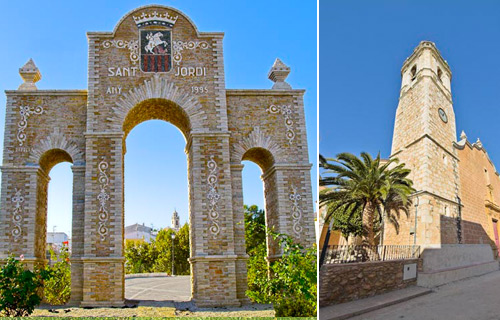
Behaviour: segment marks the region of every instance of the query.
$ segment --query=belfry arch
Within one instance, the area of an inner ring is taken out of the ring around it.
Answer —
[[[138,8],[126,14],[111,32],[89,32],[88,90],[38,90],[35,83],[41,78],[40,72],[32,60],[19,70],[25,82],[16,90],[7,90],[7,112],[3,159],[0,213],[0,258],[23,254],[30,265],[47,263],[37,248],[44,244],[39,235],[46,232],[39,219],[43,210],[40,200],[44,189],[43,175],[53,162],[68,161],[73,163],[73,222],[72,283],[71,304],[83,306],[120,306],[124,304],[124,159],[126,135],[139,123],[153,119],[164,120],[176,126],[185,136],[188,168],[190,235],[190,258],[192,282],[192,300],[199,306],[231,306],[246,303],[247,278],[241,174],[243,160],[250,160],[261,166],[265,192],[267,224],[278,232],[288,234],[308,248],[315,243],[313,204],[303,102],[304,90],[293,89],[285,80],[291,69],[277,58],[268,75],[274,83],[272,89],[244,90],[226,90],[223,56],[223,32],[199,32],[191,20],[178,10],[164,6],[153,5]],[[268,253],[271,261],[280,257],[281,249],[269,240]]]

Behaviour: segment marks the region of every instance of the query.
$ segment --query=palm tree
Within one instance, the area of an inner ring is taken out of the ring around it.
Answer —
[[[381,222],[384,216],[398,228],[397,218],[402,210],[407,214],[411,204],[408,196],[416,191],[412,186],[412,181],[406,177],[411,171],[406,168],[404,163],[399,164],[399,160],[395,157],[383,162],[380,158],[380,153],[374,160],[368,153],[362,152],[361,159],[350,153],[339,153],[335,159],[327,159],[320,155],[320,167],[324,169],[323,175],[333,174],[332,176],[320,177],[319,186],[331,186],[320,192],[320,206],[328,206],[328,212],[325,218],[325,222],[329,220],[332,215],[340,210],[345,214],[352,216],[357,212],[361,212],[364,231],[364,242],[373,246],[375,242],[374,221],[377,216]]]

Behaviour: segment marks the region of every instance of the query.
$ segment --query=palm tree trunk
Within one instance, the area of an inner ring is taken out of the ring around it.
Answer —
[[[362,219],[365,232],[365,236],[364,243],[369,246],[367,252],[367,260],[374,261],[378,261],[379,257],[377,248],[375,245],[374,221],[376,207],[370,202],[368,202],[363,211]]]
[[[375,245],[375,241],[374,224],[375,206],[370,202],[368,202],[365,207],[363,211],[362,218],[363,225],[365,229],[365,241],[367,245],[373,246]]]

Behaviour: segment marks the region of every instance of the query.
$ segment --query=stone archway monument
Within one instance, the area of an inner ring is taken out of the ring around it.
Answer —
[[[7,90],[6,121],[2,173],[0,218],[1,258],[23,254],[30,265],[45,263],[48,174],[53,166],[64,161],[72,163],[73,176],[72,281],[71,301],[82,306],[101,306],[124,305],[124,168],[125,138],[133,127],[146,120],[157,119],[168,121],[177,127],[185,136],[188,165],[192,298],[198,306],[222,306],[239,305],[246,301],[247,278],[242,187],[242,160],[252,160],[261,167],[265,193],[266,224],[277,231],[290,235],[308,247],[315,243],[313,207],[303,102],[304,90],[294,90],[285,81],[290,69],[277,58],[269,73],[274,88],[266,90],[226,90],[223,54],[223,32],[200,32],[187,16],[172,7],[154,6],[141,7],[125,15],[111,32],[88,32],[88,90],[37,90],[36,83],[42,76],[32,60],[19,70],[25,82],[16,90]],[[271,260],[280,257],[280,248],[268,238],[268,255]]]

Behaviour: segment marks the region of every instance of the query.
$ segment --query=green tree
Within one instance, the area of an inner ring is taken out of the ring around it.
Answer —
[[[69,301],[71,292],[71,269],[69,261],[69,254],[67,246],[63,246],[59,254],[57,255],[52,248],[49,249],[51,260],[55,262],[53,265],[47,265],[46,270],[52,275],[51,278],[46,280],[44,284],[44,297],[47,302],[53,305],[63,305]]]
[[[361,207],[354,211],[344,210],[345,208],[342,206],[337,206],[337,203],[333,202],[324,206],[325,208],[325,216],[329,216],[329,221],[328,223],[332,222],[332,229],[340,231],[347,240],[349,236],[363,236],[362,212]]]
[[[332,186],[320,191],[320,206],[328,206],[329,211],[325,219],[327,223],[335,213],[340,211],[348,216],[352,216],[361,209],[361,217],[364,229],[364,239],[367,244],[375,245],[375,230],[374,226],[376,216],[381,221],[385,215],[397,227],[397,218],[402,210],[407,214],[411,203],[408,198],[414,191],[411,180],[407,178],[411,170],[405,168],[405,163],[399,164],[398,158],[392,158],[386,161],[380,160],[380,153],[374,160],[368,153],[362,152],[361,159],[350,153],[340,153],[333,159],[326,159],[320,155],[320,167],[324,169],[323,175],[333,174],[333,176],[322,176],[319,182],[320,186]]]
[[[247,267],[247,275],[248,287],[250,291],[258,291],[259,289],[258,278],[263,276],[267,278],[268,266],[266,258],[267,252],[266,237],[265,214],[264,210],[259,209],[257,205],[252,205],[250,206],[244,205],[245,233],[246,247],[246,251],[249,256]]]
[[[316,316],[317,287],[316,247],[315,246],[306,250],[299,244],[295,242],[287,235],[268,232],[278,243],[283,250],[283,254],[280,259],[271,263],[269,267],[265,264],[263,265],[260,260],[254,260],[250,259],[249,266],[249,270],[254,269],[255,278],[246,293],[252,301],[259,303],[272,303],[274,307],[277,317],[312,317]]]
[[[190,275],[190,266],[188,260],[190,256],[189,239],[189,224],[186,223],[177,233],[171,229],[163,229],[158,232],[156,239],[149,243],[142,241],[133,241],[127,240],[125,245],[126,273],[141,273],[162,272],[171,273],[172,269],[172,244],[174,244],[175,272],[176,275]],[[175,234],[174,242],[172,242],[172,234]]]
[[[266,244],[265,219],[265,213],[263,209],[259,209],[257,205],[252,205],[250,206],[244,205],[245,232],[246,248],[247,254],[250,254],[254,249]]]
[[[190,265],[188,260],[190,256],[189,235],[189,226],[186,222],[179,230],[176,234],[176,238],[174,240],[174,255],[175,275],[190,275]]]
[[[158,233],[154,242],[158,254],[155,258],[154,267],[153,266],[154,272],[164,272],[171,273],[172,265],[172,242],[171,235],[176,233],[171,229],[161,229]]]
[[[174,271],[176,275],[190,275],[190,266],[188,260],[190,256],[189,239],[189,224],[185,223],[177,233],[171,229],[164,229],[159,231],[156,238],[152,243],[157,248],[157,254],[154,266],[154,272],[165,272],[170,274],[172,270],[172,245],[174,245]],[[175,239],[172,241],[172,234],[175,234]]]
[[[316,316],[316,247],[306,250],[301,246],[293,241],[289,236],[282,234],[277,234],[271,231],[267,233],[265,223],[265,212],[254,205],[250,206],[244,205],[245,225],[245,235],[249,259],[247,264],[248,276],[248,287],[247,294],[252,301],[259,303],[272,303],[276,312],[276,316]],[[275,238],[285,253],[280,259],[269,264],[266,258],[267,252],[266,239],[268,235]]]
[[[157,250],[155,246],[146,242],[142,240],[137,241],[133,241],[127,240],[125,247],[125,256],[126,260],[125,267],[126,273],[144,273],[153,272],[153,266],[156,260],[157,255]]]
[[[41,294],[43,286],[43,282],[51,278],[50,272],[44,269],[35,268],[33,272],[26,268],[25,264],[11,256],[10,256],[0,270],[0,310],[5,316],[22,317],[27,316],[31,314],[36,306],[40,304],[42,298]],[[21,255],[21,260],[24,258]]]

